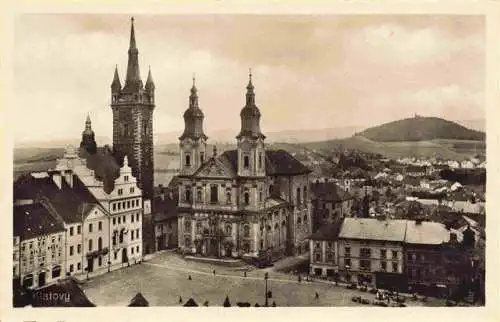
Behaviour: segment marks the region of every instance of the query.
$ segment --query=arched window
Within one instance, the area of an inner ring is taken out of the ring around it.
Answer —
[[[244,161],[243,163],[245,164],[243,165],[245,169],[249,168],[249,156],[245,155],[243,159]]]
[[[301,217],[298,217],[297,222],[298,225],[301,225],[302,222]]]
[[[186,154],[185,159],[185,166],[188,166],[188,168],[191,164],[190,159],[190,155],[188,154]]]
[[[118,232],[116,231],[113,232],[112,243],[114,247],[116,244],[116,236]]]
[[[201,188],[198,188],[197,191],[197,196],[196,198],[197,202],[202,202],[202,193]]]
[[[296,190],[296,204],[299,205],[300,205],[301,201],[301,193],[300,189],[301,190],[299,186]]]
[[[191,190],[190,188],[186,188],[185,195],[185,201],[189,203],[191,202]]]
[[[304,186],[303,189],[303,197],[304,203],[307,203],[307,186]]]
[[[185,243],[185,247],[191,247],[191,238],[188,236],[186,236],[184,241]]]
[[[245,205],[249,205],[249,197],[250,199],[249,193],[250,192],[246,191],[244,193],[244,203]]]
[[[225,227],[226,236],[227,235],[229,236],[232,235],[232,226],[229,224],[228,223]]]
[[[303,219],[304,224],[306,224],[308,221],[308,217],[309,216],[305,215],[304,214]]]
[[[121,229],[119,236],[119,242],[120,244],[123,243],[124,237],[124,229]]]
[[[229,204],[233,201],[231,200],[232,198],[231,189],[229,188],[227,188],[226,191],[226,200],[227,204]]]
[[[186,232],[190,232],[191,230],[191,221],[189,219],[185,219],[184,227]]]
[[[98,250],[101,250],[102,248],[102,239],[100,236],[98,239]]]
[[[249,225],[245,225],[244,228],[244,237],[250,237],[250,229]]]
[[[89,252],[92,251],[93,245],[93,240],[91,239],[89,239],[88,244],[88,248]]]

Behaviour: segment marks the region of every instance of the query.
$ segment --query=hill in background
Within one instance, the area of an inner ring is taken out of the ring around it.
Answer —
[[[485,133],[467,128],[454,122],[435,117],[423,117],[417,116],[415,117],[396,121],[370,128],[356,135],[364,137],[372,141],[381,142],[397,142],[420,141],[427,141],[439,139],[452,140],[485,141]]]

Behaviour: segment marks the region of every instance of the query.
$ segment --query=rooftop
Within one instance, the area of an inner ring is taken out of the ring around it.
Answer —
[[[317,183],[313,183],[311,186],[311,192],[316,199],[320,199],[325,201],[340,202],[348,200],[353,199],[353,197],[342,189],[336,184],[332,182],[321,182]]]
[[[339,238],[339,234],[342,226],[342,222],[340,221],[336,221],[336,222],[322,226],[314,233],[308,237],[312,240],[335,241]]]
[[[376,240],[386,241],[403,242],[405,237],[406,229],[406,220],[397,219],[391,220],[385,220],[370,218],[345,218],[339,234],[339,238],[346,239],[353,239]]]
[[[450,240],[450,232],[455,232],[459,241],[461,240],[461,234],[453,230],[451,231],[446,228],[444,224],[437,222],[433,222],[423,221],[419,223],[412,220],[407,221],[406,235],[405,242],[411,244],[416,244],[437,245],[451,241]]]
[[[57,220],[49,211],[46,207],[39,203],[35,203],[31,204],[14,206],[14,220],[13,224],[14,236],[20,236],[21,240],[31,239],[39,236],[51,234],[59,232],[64,232],[64,226],[62,222]]]

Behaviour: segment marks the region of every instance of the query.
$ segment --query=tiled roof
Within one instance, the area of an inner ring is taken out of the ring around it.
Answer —
[[[66,279],[62,280],[55,284],[46,287],[36,291],[33,297],[33,307],[49,307],[47,306],[56,307],[96,307],[87,297],[82,289],[78,285],[76,281],[71,278]],[[47,299],[49,294],[58,294],[65,295],[56,300],[52,298],[48,300],[43,299]],[[45,293],[48,296],[44,296]]]
[[[266,175],[272,176],[273,175],[296,175],[309,173],[312,171],[305,166],[288,152],[284,150],[280,149],[281,150],[266,150],[266,155],[265,159],[266,165]],[[231,166],[234,171],[237,172],[237,150],[230,150],[224,152],[219,158],[225,158]]]
[[[415,244],[438,245],[444,243],[449,242],[450,238],[450,231],[446,228],[444,224],[436,222],[432,222],[424,221],[418,223],[412,220],[407,221],[406,235],[405,242],[411,244]]]
[[[106,193],[110,193],[114,188],[114,180],[119,177],[120,172],[120,168],[118,164],[112,154],[111,150],[107,147],[100,147],[95,154],[90,154],[83,149],[80,149],[80,156],[84,158],[86,161],[87,168],[94,171],[96,179],[104,183],[104,189]]]
[[[397,219],[393,220],[382,220],[370,218],[345,218],[338,238],[349,239],[356,239],[377,240],[388,241],[403,242],[404,240],[406,228],[406,220]]]
[[[314,240],[318,240],[335,241],[338,239],[340,231],[342,226],[342,222],[340,221],[335,221],[334,223],[321,226],[316,232],[311,235],[310,235],[309,239]]]
[[[60,232],[64,232],[64,228],[63,223],[59,221],[50,213],[46,207],[39,203],[35,203],[31,204],[14,206],[14,236],[20,236],[21,240],[29,239],[44,235]]]
[[[340,202],[353,199],[353,197],[342,189],[336,184],[332,182],[323,182],[321,183],[313,183],[311,186],[311,192],[315,199],[319,199],[325,201]]]

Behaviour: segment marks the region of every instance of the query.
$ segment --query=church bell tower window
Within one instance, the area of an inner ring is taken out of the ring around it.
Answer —
[[[243,165],[245,169],[249,168],[249,156],[245,155],[243,159],[244,161],[243,163],[245,164]]]

